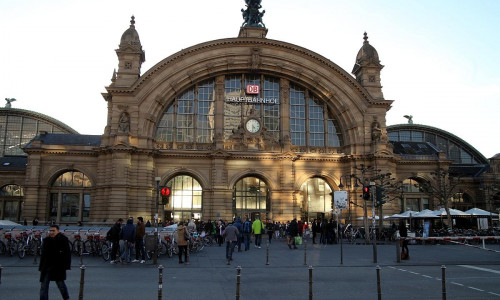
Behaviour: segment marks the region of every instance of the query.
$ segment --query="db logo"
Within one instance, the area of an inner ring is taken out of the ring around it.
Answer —
[[[246,93],[249,94],[259,94],[260,89],[259,85],[247,85],[246,88]]]

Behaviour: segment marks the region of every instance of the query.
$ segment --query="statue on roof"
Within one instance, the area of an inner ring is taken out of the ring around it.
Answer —
[[[11,106],[11,102],[13,102],[17,100],[14,98],[5,98],[5,99],[7,103],[6,102],[5,108],[11,108],[12,104]]]
[[[263,12],[258,11],[262,8],[261,4],[262,0],[245,0],[247,9],[241,9],[242,14],[244,21],[242,25],[242,27],[264,27],[265,29],[265,24],[264,24],[262,19],[264,14],[265,14],[265,10],[261,11]]]

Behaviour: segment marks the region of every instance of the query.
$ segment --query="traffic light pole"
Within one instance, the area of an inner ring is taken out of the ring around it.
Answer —
[[[372,235],[373,255],[373,262],[377,264],[377,256],[376,237],[376,231],[375,227],[376,223],[375,216],[375,211],[376,191],[376,187],[374,182],[370,182],[371,189],[372,203]]]

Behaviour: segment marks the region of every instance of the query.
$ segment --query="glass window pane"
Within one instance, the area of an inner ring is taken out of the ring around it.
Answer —
[[[61,215],[61,222],[71,221],[72,222],[78,221],[79,207],[79,194],[74,194],[64,193],[63,195],[62,193]]]

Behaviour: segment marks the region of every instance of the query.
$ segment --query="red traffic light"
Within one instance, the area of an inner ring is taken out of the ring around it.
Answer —
[[[170,188],[166,187],[163,187],[161,190],[162,197],[163,196],[170,196],[171,190],[170,192]]]

